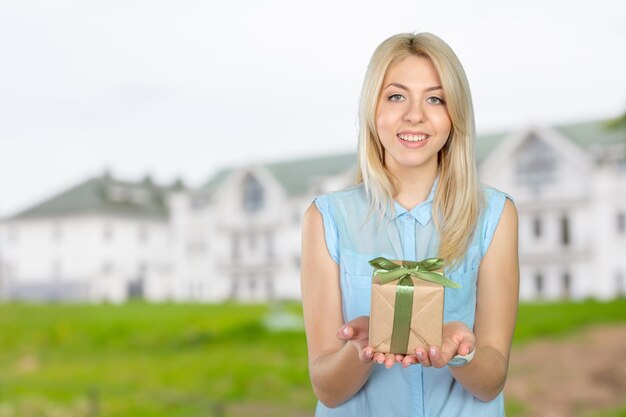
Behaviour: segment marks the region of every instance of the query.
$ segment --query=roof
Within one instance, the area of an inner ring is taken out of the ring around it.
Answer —
[[[353,153],[336,155],[269,164],[264,167],[282,184],[288,195],[293,195],[302,194],[308,191],[314,180],[323,177],[332,176],[344,174],[351,170],[355,171],[356,163],[356,155]]]
[[[347,153],[303,159],[263,164],[261,166],[269,172],[283,187],[288,195],[295,195],[302,194],[308,191],[315,179],[320,178],[348,173],[355,170],[356,162],[356,153]],[[227,178],[229,174],[237,170],[236,168],[229,168],[218,171],[200,190],[203,193],[212,194],[223,181]]]
[[[606,146],[622,144],[626,144],[626,124],[619,126],[611,126],[611,121],[603,120],[598,121],[569,124],[555,127],[555,129],[565,136],[569,138],[579,146],[585,149],[594,146]]]
[[[12,216],[8,220],[37,218],[80,213],[94,213],[136,217],[167,218],[166,192],[181,188],[181,184],[177,183],[170,187],[165,187],[154,184],[149,177],[140,182],[130,182],[113,179],[110,175],[106,174],[100,177],[91,178],[67,190]]]

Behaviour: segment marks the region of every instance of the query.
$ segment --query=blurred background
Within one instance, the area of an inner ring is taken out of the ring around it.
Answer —
[[[458,2],[359,1],[298,3],[284,1],[215,3],[194,1],[52,2],[36,1],[2,3],[0,21],[0,417],[61,416],[312,416],[316,402],[308,381],[306,347],[299,302],[300,227],[302,214],[316,195],[352,184],[354,174],[358,96],[369,57],[381,41],[397,32],[430,31],[447,41],[463,62],[472,88],[478,132],[477,159],[482,182],[510,193],[520,212],[521,303],[506,393],[508,416],[626,416],[626,88],[625,75],[626,9],[622,1],[529,2],[505,5],[494,1]]]

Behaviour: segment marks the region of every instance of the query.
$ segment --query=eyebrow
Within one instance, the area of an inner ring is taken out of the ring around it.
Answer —
[[[389,83],[385,88],[385,89],[391,86],[398,87],[396,88],[402,89],[406,91],[409,91],[409,88],[402,84],[398,83]],[[432,86],[434,87],[430,87],[424,90],[425,92],[429,92],[437,90],[443,90],[442,86]]]

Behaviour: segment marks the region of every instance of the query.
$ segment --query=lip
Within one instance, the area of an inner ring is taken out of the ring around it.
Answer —
[[[425,132],[417,131],[405,130],[397,133],[396,138],[399,143],[404,147],[408,149],[418,149],[424,147],[429,141],[431,136]],[[401,139],[400,135],[422,136],[426,136],[426,138],[420,141],[413,142]]]

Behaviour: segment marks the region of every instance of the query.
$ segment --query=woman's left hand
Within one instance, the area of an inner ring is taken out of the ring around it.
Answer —
[[[416,349],[416,354],[405,355],[395,354],[387,354],[379,352],[374,352],[373,359],[375,362],[384,363],[387,368],[391,368],[394,363],[399,363],[404,367],[414,364],[420,364],[426,367],[432,366],[439,368],[446,366],[451,359],[457,355],[467,355],[475,349],[475,335],[463,322],[457,321],[445,323],[443,327],[442,344],[441,348],[435,346],[431,346],[427,349],[422,347]]]
[[[451,359],[457,355],[467,355],[475,349],[475,336],[471,330],[462,322],[458,321],[455,321],[444,324],[443,329],[442,344],[441,348],[434,346],[430,346],[428,350],[421,347],[416,349],[416,355],[405,360],[415,363],[419,363],[423,366],[427,367],[432,366],[439,368],[446,366]],[[415,357],[416,362],[413,361]]]

